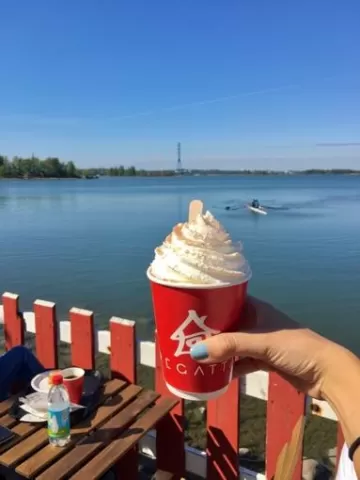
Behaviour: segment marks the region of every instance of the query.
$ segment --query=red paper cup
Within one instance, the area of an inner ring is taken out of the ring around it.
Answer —
[[[155,319],[164,379],[169,390],[175,395],[188,400],[208,400],[223,394],[227,389],[232,377],[233,359],[217,364],[204,365],[193,360],[190,355],[190,348],[197,343],[219,333],[238,331],[243,322],[242,314],[246,300],[248,282],[251,273],[239,284],[220,286],[177,284],[161,281],[154,277],[148,268],[147,274],[151,287]]]
[[[84,380],[84,375],[85,373],[83,369],[76,367],[71,367],[60,371],[63,376],[63,383],[67,390],[69,395],[70,402],[76,404],[80,404],[81,399],[83,390]]]

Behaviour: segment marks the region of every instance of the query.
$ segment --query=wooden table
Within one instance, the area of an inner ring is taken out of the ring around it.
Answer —
[[[18,422],[7,413],[13,402],[13,398],[0,403],[0,425],[10,428],[16,434],[16,438],[0,446],[0,464],[26,478],[44,480],[55,480],[68,479],[85,480],[98,479],[123,457],[150,430],[176,405],[177,401],[170,398],[160,398],[159,394],[136,385],[127,383],[121,380],[114,379],[107,382],[96,412],[87,419],[73,426],[71,430],[71,442],[62,448],[49,445],[45,424],[34,424]]]

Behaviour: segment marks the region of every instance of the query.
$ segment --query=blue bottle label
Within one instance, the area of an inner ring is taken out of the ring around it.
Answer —
[[[51,438],[61,438],[68,437],[70,433],[70,424],[69,409],[67,408],[60,410],[52,410],[50,407],[48,410],[48,436]]]

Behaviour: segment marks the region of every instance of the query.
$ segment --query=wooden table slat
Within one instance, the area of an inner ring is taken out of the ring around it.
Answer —
[[[104,389],[102,398],[107,398],[112,396],[116,394],[128,385],[128,383],[122,380],[118,379],[114,379],[107,381],[104,385]]]
[[[20,436],[21,438],[25,438],[37,430],[43,427],[44,423],[32,423],[34,424],[22,422],[17,422],[17,424],[13,427],[11,429],[15,434]]]
[[[5,416],[0,417],[0,425],[7,428],[10,428],[17,424],[17,420],[8,414],[3,415]]]
[[[76,425],[71,430],[72,439],[77,439],[76,441],[82,440],[84,435],[88,434],[100,426],[111,417],[120,410],[121,410],[140,393],[143,389],[139,385],[130,384],[126,388],[99,407],[93,416],[84,420]]]
[[[65,456],[42,473],[36,480],[47,480],[50,478],[55,478],[59,480],[70,477],[68,476],[77,471],[84,463],[113,440],[117,435],[134,421],[138,415],[145,410],[159,398],[159,395],[151,391],[144,391],[129,405],[122,410],[95,432],[77,444]],[[90,476],[87,480],[94,477]]]
[[[173,473],[167,471],[161,470],[157,470],[155,474],[155,480],[179,480],[180,478],[179,476]]]
[[[2,463],[1,458],[2,460],[2,455],[16,447],[20,442],[22,442],[35,432],[43,428],[43,423],[30,424],[28,423],[21,423],[17,422],[16,425],[11,428],[12,432],[16,435],[12,440],[4,444],[0,448],[0,464]]]
[[[70,479],[74,480],[87,480],[90,478],[94,480],[99,478],[113,466],[130,448],[137,444],[146,433],[155,426],[158,421],[160,420],[178,404],[178,401],[170,398],[164,398],[149,410],[118,437],[112,440],[110,444],[106,447],[91,460],[79,471]],[[53,477],[44,475],[40,480],[45,480]]]
[[[110,399],[110,401],[99,407],[95,415],[92,419],[86,419],[71,430],[71,440],[69,444],[61,448],[55,448],[48,444],[34,454],[17,467],[16,471],[22,475],[29,478],[39,473],[55,461],[66,455],[69,450],[71,451],[76,443],[83,440],[85,435],[89,433],[116,414],[125,407],[141,392],[142,388],[135,385],[130,385],[118,395]],[[47,434],[45,430],[45,441],[48,442]]]
[[[1,416],[7,413],[10,408],[17,397],[15,396],[11,396],[11,397],[5,400],[0,403],[0,416]]]
[[[6,447],[6,451],[0,455],[0,463],[8,467],[12,467],[16,465],[38,450],[48,442],[48,436],[43,424],[33,424],[21,422],[11,429],[19,437],[3,446]],[[100,404],[106,401],[107,399],[123,389],[127,384],[123,380],[114,379],[104,385],[104,391],[100,400]],[[89,424],[89,419],[87,419],[83,422],[84,426]]]

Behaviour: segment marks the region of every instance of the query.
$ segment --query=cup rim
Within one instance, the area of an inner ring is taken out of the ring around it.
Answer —
[[[61,369],[61,373],[63,376],[63,381],[66,382],[72,382],[82,378],[83,376],[84,378],[85,373],[84,369],[83,369],[79,367],[69,367],[62,370]],[[66,373],[71,373],[72,371],[74,376],[75,374],[75,378],[69,379],[70,378],[65,378]]]
[[[149,266],[146,272],[148,279],[153,282],[158,284],[172,288],[192,289],[201,290],[212,290],[220,288],[223,288],[240,285],[246,283],[250,280],[252,276],[252,271],[249,265],[247,271],[242,279],[235,282],[224,282],[216,285],[212,284],[206,284],[206,285],[175,282],[171,282],[160,279],[154,276],[151,272],[151,266]]]

